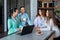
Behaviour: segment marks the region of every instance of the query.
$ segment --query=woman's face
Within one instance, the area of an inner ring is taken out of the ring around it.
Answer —
[[[42,15],[41,10],[39,10],[39,15]]]
[[[17,9],[15,13],[14,11],[14,16],[17,16],[18,15],[18,11]]]
[[[49,12],[47,10],[46,14],[47,18],[49,16]]]

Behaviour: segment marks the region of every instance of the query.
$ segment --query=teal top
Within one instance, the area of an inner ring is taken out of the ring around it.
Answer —
[[[21,18],[25,18],[27,20],[20,22],[20,24],[22,27],[26,26],[26,22],[29,24],[27,25],[31,25],[31,22],[27,13],[21,14],[23,13],[19,13],[17,17],[18,17],[19,21]]]
[[[17,30],[19,27],[19,22],[17,18],[15,20],[12,16],[12,18],[9,18],[8,21],[8,34],[13,34],[11,33],[17,32]]]

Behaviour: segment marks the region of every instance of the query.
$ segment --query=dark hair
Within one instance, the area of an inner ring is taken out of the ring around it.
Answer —
[[[42,15],[45,16],[45,11],[40,9],[39,8],[38,11],[37,16],[40,16],[39,11],[40,10],[41,10]]]
[[[50,20],[52,17],[54,25],[58,25],[58,20],[56,18],[54,13],[52,12],[54,11],[49,11],[49,15],[48,13],[49,16],[47,17],[48,19],[46,20]]]
[[[55,14],[52,14],[52,18],[53,18],[54,25],[58,25],[59,21],[55,16]]]
[[[21,8],[25,8],[26,7],[22,6],[18,9],[21,10]]]
[[[53,14],[52,11],[47,10],[49,11],[48,14],[50,16],[46,17],[49,19],[53,18]]]
[[[17,8],[11,8],[9,11],[9,17],[10,19],[13,14],[13,12],[16,12]]]

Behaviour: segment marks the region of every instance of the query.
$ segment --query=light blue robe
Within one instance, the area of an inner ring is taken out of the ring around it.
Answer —
[[[31,24],[31,22],[27,13],[21,14],[23,13],[19,13],[17,17],[18,17],[19,21],[21,18],[25,18],[27,20],[25,21],[20,22],[20,25],[24,27],[25,25],[26,27],[26,21],[30,26]]]

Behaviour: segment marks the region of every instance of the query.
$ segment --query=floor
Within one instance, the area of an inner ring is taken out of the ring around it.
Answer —
[[[54,40],[60,40],[60,37],[56,37],[58,38],[54,38]]]
[[[2,38],[6,36],[7,36],[7,32],[3,33],[0,34],[0,38]]]

